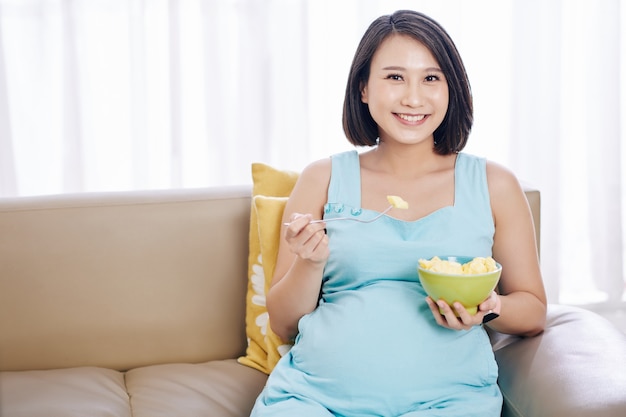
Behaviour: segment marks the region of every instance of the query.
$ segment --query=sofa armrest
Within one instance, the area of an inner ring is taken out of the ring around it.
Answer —
[[[499,382],[504,398],[503,417],[548,417],[626,416],[626,336],[604,318],[590,311],[576,307],[550,304],[548,310],[546,330],[538,337],[524,338],[492,334],[492,340],[500,371]]]

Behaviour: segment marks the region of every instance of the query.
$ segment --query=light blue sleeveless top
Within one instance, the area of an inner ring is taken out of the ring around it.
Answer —
[[[454,331],[437,325],[425,301],[426,296],[417,276],[418,259],[438,255],[491,256],[494,228],[487,185],[485,159],[459,152],[456,160],[454,205],[442,208],[416,221],[403,221],[386,215],[374,222],[366,224],[348,221],[326,223],[331,255],[325,269],[319,307],[299,320],[299,332],[292,350],[279,361],[255,405],[252,416],[482,416],[500,416],[502,398],[497,385],[497,366],[488,337],[482,326],[477,326],[468,331]],[[355,150],[332,156],[332,172],[324,218],[353,216],[364,219],[376,216],[378,212],[361,208],[360,158]]]

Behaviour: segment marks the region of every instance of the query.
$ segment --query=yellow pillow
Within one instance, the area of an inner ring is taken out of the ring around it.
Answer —
[[[254,197],[254,204],[257,214],[262,264],[265,280],[265,295],[269,289],[275,268],[281,232],[281,222],[283,213],[288,197],[270,197],[258,195]],[[267,351],[267,370],[271,371],[281,357],[291,349],[291,343],[286,343],[272,331],[268,320],[268,325],[266,331],[265,340]]]
[[[239,362],[269,374],[278,360],[291,346],[285,343],[272,332],[268,322],[268,316],[265,304],[265,295],[271,281],[276,259],[280,234],[280,223],[285,203],[298,177],[297,173],[289,171],[283,171],[261,163],[252,163],[253,195],[250,222],[248,272],[248,284],[246,300],[246,332],[248,343],[245,356],[239,357]]]

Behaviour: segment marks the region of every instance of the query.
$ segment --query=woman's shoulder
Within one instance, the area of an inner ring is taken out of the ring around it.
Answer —
[[[339,152],[328,157],[316,160],[307,165],[302,171],[301,176],[308,180],[314,180],[328,182],[330,179],[333,163],[343,163],[345,162],[358,164],[358,152],[355,150],[348,150],[350,151]]]
[[[296,183],[291,193],[284,212],[288,214],[293,212],[304,213],[311,213],[315,216],[321,216],[323,213],[323,206],[327,199],[327,193],[330,181],[331,171],[331,162],[330,158],[324,158],[310,163],[302,170]]]
[[[523,189],[519,180],[512,170],[501,164],[490,160],[486,160],[486,174],[489,193],[493,208],[505,208],[505,210],[511,210],[519,203],[525,203],[525,199]]]
[[[330,177],[332,162],[330,156],[325,158],[316,160],[310,163],[302,170],[301,177],[304,177],[306,179],[313,178],[319,178]]]
[[[492,200],[503,198],[505,199],[517,193],[522,189],[519,181],[513,171],[504,165],[495,161],[489,159],[485,157],[463,152],[458,153],[458,160],[465,169],[479,169],[485,173],[487,183],[490,196]]]
[[[490,185],[492,185],[498,189],[510,189],[514,185],[519,185],[518,179],[511,169],[497,162],[490,160],[486,160],[486,167],[487,179]]]
[[[475,164],[483,166],[486,172],[487,180],[490,184],[499,187],[503,187],[507,188],[519,181],[513,171],[504,165],[489,159],[483,156],[462,152],[458,154],[460,161],[466,165]]]
[[[322,193],[327,190],[331,175],[332,161],[329,157],[310,162],[301,172],[291,195],[298,194],[302,194],[306,195]]]

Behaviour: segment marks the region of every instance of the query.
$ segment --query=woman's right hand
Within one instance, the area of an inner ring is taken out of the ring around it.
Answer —
[[[325,264],[329,256],[328,237],[325,231],[326,224],[324,222],[310,223],[313,218],[311,214],[303,214],[295,213],[291,215],[289,224],[284,233],[284,238],[288,245],[290,251],[303,260],[319,264]]]

